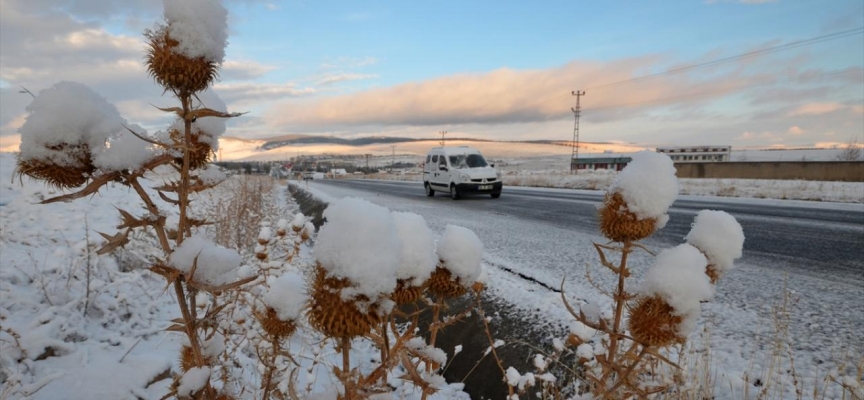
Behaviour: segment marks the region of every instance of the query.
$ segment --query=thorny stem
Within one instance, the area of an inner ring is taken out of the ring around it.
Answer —
[[[343,367],[342,371],[343,375],[343,382],[345,390],[345,399],[352,399],[354,395],[350,395],[350,391],[351,387],[349,380],[350,362],[350,345],[351,343],[349,337],[343,337],[341,340],[341,346],[343,363]]]
[[[178,246],[182,243],[184,236],[189,233],[187,225],[188,189],[190,180],[189,176],[190,146],[192,139],[192,121],[185,117],[190,111],[190,107],[191,97],[189,93],[184,92],[179,95],[182,105],[184,114],[184,135],[183,158],[181,173],[181,183],[178,189],[179,211],[179,217],[177,241]]]
[[[267,367],[267,374],[265,380],[263,384],[264,388],[264,392],[261,398],[265,400],[269,399],[269,397],[272,387],[272,378],[276,368],[275,364],[277,355],[279,351],[279,340],[275,337],[271,337],[272,351],[268,366]]]
[[[381,348],[381,364],[384,365],[389,358],[388,353],[390,349],[389,341],[388,328],[389,323],[392,318],[392,314],[388,314],[381,322],[381,333],[383,340],[383,345]]]
[[[179,214],[178,229],[176,243],[179,247],[186,236],[191,235],[191,231],[187,223],[188,201],[188,189],[190,185],[190,146],[192,139],[192,121],[185,117],[190,112],[191,94],[185,91],[178,94],[182,104],[184,116],[184,136],[183,159],[181,173],[181,182],[178,189]],[[182,282],[179,278],[174,281],[175,289],[185,324],[185,328],[196,362],[200,366],[205,366],[196,329],[196,309],[189,309]],[[209,380],[204,393],[211,393]]]
[[[643,347],[637,357],[627,369],[619,378],[618,382],[611,387],[605,394],[604,399],[609,397],[613,394],[616,389],[626,382],[629,376],[635,368],[641,361],[644,356],[648,351],[648,347]]]
[[[622,255],[618,270],[618,285],[614,300],[616,304],[616,308],[614,316],[615,319],[613,325],[613,335],[610,339],[609,355],[608,359],[612,360],[616,353],[619,338],[618,337],[623,317],[623,309],[626,301],[625,284],[626,275],[625,273],[628,256],[631,251],[631,243],[629,240],[624,242],[624,245],[622,249]]]
[[[491,330],[486,318],[485,313],[481,307],[480,298],[478,293],[477,300],[475,306],[478,311],[480,318],[484,325],[484,330],[490,345],[491,352],[496,363],[496,364],[501,372],[503,377],[507,376],[506,370],[504,368],[501,360],[497,353],[493,336],[492,338]],[[514,388],[508,384],[508,388],[509,396],[514,396]]]
[[[144,202],[148,210],[153,216],[158,218],[160,214],[158,208],[146,192],[138,181],[137,177],[133,176],[128,180],[130,184],[138,194],[139,196]],[[157,221],[154,225],[160,244],[166,256],[171,253],[171,247],[164,229],[164,225]]]
[[[186,299],[181,279],[177,278],[174,282],[175,292],[178,298],[178,302],[184,319],[184,326],[190,341],[190,345],[197,365],[204,366],[204,360],[200,349],[200,345],[194,325],[194,316],[190,313]]]
[[[444,296],[439,294],[436,302],[432,305],[433,311],[433,315],[432,319],[430,323],[430,341],[429,345],[433,347],[435,346],[436,341],[439,328],[438,325],[440,315],[440,311],[443,306],[444,300]],[[427,400],[428,394],[425,390],[422,395],[421,400]],[[427,364],[426,366],[426,370],[431,373],[432,371],[432,366]]]
[[[86,318],[89,307],[89,304],[91,288],[91,253],[90,248],[89,229],[89,225],[86,213],[85,215],[84,221],[85,225],[86,256],[86,282],[85,301],[83,314]]]

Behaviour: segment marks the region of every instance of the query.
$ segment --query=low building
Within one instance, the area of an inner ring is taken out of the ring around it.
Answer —
[[[571,160],[571,170],[604,170],[621,171],[628,163],[632,161],[632,158],[628,157],[581,157],[576,159]]]
[[[661,147],[656,148],[657,152],[666,154],[671,158],[674,163],[693,163],[716,162],[725,162],[730,161],[731,153],[731,146],[704,145],[702,146]]]

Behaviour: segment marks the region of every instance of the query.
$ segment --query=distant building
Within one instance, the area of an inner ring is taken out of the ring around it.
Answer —
[[[633,160],[629,157],[591,157],[581,158],[571,160],[571,170],[606,170],[621,171],[628,163]]]
[[[731,146],[704,146],[658,147],[655,151],[666,154],[671,158],[674,163],[692,163],[715,162],[725,162],[730,161],[731,151]]]

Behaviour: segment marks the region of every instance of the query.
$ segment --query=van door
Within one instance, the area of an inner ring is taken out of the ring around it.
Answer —
[[[438,166],[442,164],[440,163],[444,161],[446,166],[445,156],[440,154],[433,154],[431,161],[429,165],[430,173],[429,180],[432,185],[434,185],[437,190],[441,190],[441,186],[447,186],[447,183],[442,183],[446,177],[446,171],[441,171]]]

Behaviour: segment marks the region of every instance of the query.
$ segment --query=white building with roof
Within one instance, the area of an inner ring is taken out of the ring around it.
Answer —
[[[709,145],[702,145],[698,146],[688,146],[666,147],[660,147],[656,148],[657,152],[666,154],[672,159],[674,163],[692,163],[715,162],[725,162],[730,161],[731,153],[731,146]]]

